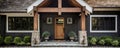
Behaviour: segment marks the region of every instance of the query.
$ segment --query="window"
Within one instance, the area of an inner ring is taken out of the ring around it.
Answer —
[[[56,24],[63,24],[64,23],[64,19],[63,18],[59,18],[57,19],[56,20]]]
[[[47,17],[47,24],[52,24],[52,17]]]
[[[67,19],[67,24],[72,24],[72,19],[73,18],[69,17]]]
[[[90,32],[117,32],[117,15],[91,15],[90,18]]]
[[[7,17],[7,32],[29,32],[33,31],[33,17]]]

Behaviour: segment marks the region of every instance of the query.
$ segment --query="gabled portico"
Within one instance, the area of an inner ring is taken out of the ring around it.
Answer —
[[[78,17],[79,16],[80,16],[80,20],[79,20],[81,24],[78,24],[81,26],[78,28],[81,28],[81,32],[80,30],[76,31],[78,32],[78,40],[80,41],[77,41],[81,44],[83,41],[84,39],[86,44],[82,46],[87,46],[87,38],[86,31],[87,33],[86,28],[86,27],[85,23],[86,25],[85,20],[87,19],[84,17],[92,11],[89,10],[93,9],[91,7],[86,4],[83,0],[67,0],[71,3],[70,4],[74,6],[75,7],[62,7],[62,0],[58,0],[58,6],[56,7],[44,7],[50,4],[48,3],[51,1],[47,0],[43,0],[45,1],[38,1],[40,2],[38,6],[37,2],[34,6],[34,3],[32,6],[34,7],[33,12],[34,10],[34,32],[32,32],[32,45],[34,45],[34,43],[39,44],[41,41],[41,37],[40,39],[41,33],[40,31],[42,30],[38,29],[42,27],[38,24],[42,24],[42,22],[40,22],[41,18],[40,20],[41,16],[40,13],[57,13],[57,17],[56,15],[55,20],[53,19],[55,21],[54,24],[54,29],[55,37],[54,35],[55,39],[64,39],[64,34],[65,36],[64,32],[65,24],[64,24],[66,19],[64,19],[63,15],[62,17],[63,13],[79,13]],[[64,23],[60,24],[56,24],[57,19],[63,19]],[[89,9],[85,7],[90,7]]]

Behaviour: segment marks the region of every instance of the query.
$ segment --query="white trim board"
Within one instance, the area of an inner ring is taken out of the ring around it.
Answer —
[[[27,8],[27,13],[29,13],[32,9],[33,11],[34,6],[37,6],[45,0],[38,0],[35,2]]]
[[[116,33],[117,31],[117,15],[90,15],[90,32],[103,33],[103,32],[108,33],[112,32],[110,33]],[[111,30],[107,31],[107,30],[95,31],[92,30],[92,22],[91,24],[92,20],[91,18],[93,17],[115,17],[115,30],[113,31],[109,31]]]
[[[92,13],[92,10],[93,8],[87,4],[84,0],[76,0],[80,5],[85,6],[88,11]]]
[[[19,31],[15,31],[17,30],[13,31],[8,30],[8,17],[34,17],[32,16],[6,16],[6,32],[9,33],[29,33],[27,32],[31,33],[35,31],[33,30],[27,30],[21,31],[22,30]],[[39,21],[38,22],[38,32],[39,30]],[[39,18],[37,19],[39,20]]]

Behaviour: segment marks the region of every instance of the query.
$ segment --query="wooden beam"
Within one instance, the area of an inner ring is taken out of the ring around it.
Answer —
[[[38,12],[59,12],[59,10],[58,8],[38,8]],[[81,8],[62,8],[60,9],[61,11],[60,12],[81,12]]]
[[[58,0],[58,8],[59,12],[58,10],[58,15],[61,15],[62,14],[61,10],[62,6],[62,0]]]
[[[81,30],[84,31],[86,30],[86,22],[85,11],[85,7],[82,7],[81,10],[82,10],[81,15]]]
[[[69,0],[70,4],[76,7],[81,7],[81,5],[75,0]]]
[[[64,12],[81,12],[81,9],[79,8],[62,8],[61,11]]]
[[[58,12],[58,8],[38,8],[38,12]]]
[[[33,8],[37,11],[34,11],[34,32],[37,32],[38,30],[38,15],[37,8],[35,7]]]

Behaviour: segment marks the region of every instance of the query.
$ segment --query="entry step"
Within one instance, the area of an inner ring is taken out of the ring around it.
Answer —
[[[79,47],[81,45],[77,42],[42,42],[39,44],[33,45],[35,46],[39,46],[48,47],[46,46],[51,47]]]

